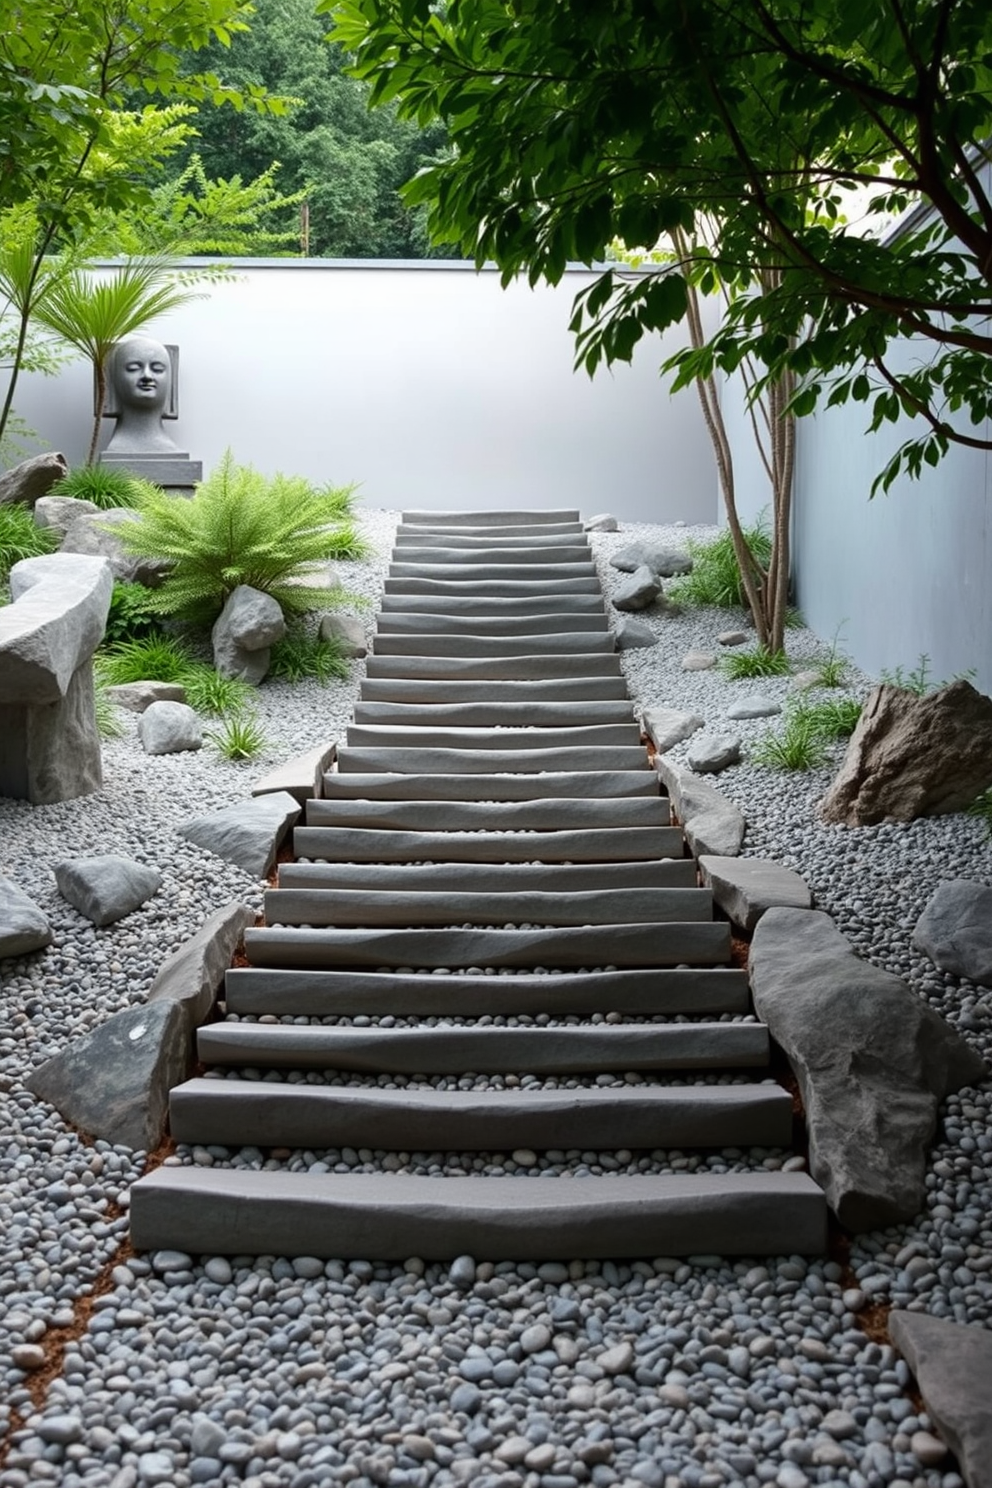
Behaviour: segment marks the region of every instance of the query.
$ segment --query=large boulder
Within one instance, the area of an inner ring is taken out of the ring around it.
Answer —
[[[639,611],[647,608],[663,597],[661,579],[648,566],[641,566],[619,584],[612,595],[611,602],[616,609],[628,612]]]
[[[940,969],[983,985],[992,985],[992,888],[969,880],[949,880],[940,884],[926,906],[913,932],[913,944],[924,952]]]
[[[68,462],[60,452],[44,452],[28,459],[0,474],[0,504],[19,503],[32,507],[38,499],[45,496],[54,484],[68,474]]]
[[[0,610],[0,794],[41,804],[71,799],[99,788],[102,778],[100,739],[96,721],[91,657],[104,635],[113,584],[111,569],[105,559],[55,554],[23,560],[10,569],[11,604]]]
[[[223,676],[244,681],[253,685],[262,682],[268,670],[271,646],[284,637],[286,626],[281,607],[272,596],[246,585],[238,585],[231,594],[213,627],[212,638],[215,668]]]
[[[14,883],[0,875],[0,959],[24,955],[43,948],[52,942],[52,933],[47,917],[38,905]]]
[[[140,520],[139,514],[131,508],[98,509],[94,514],[82,512],[69,522],[60,548],[60,552],[105,557],[110,564],[116,579],[156,587],[172,566],[169,559],[136,555],[129,552],[116,534],[120,529]]]
[[[755,1009],[785,1053],[800,1085],[808,1125],[811,1172],[843,1225],[855,1232],[884,1228],[911,1220],[924,1207],[926,1154],[935,1132],[938,1105],[948,1094],[987,1077],[983,1058],[899,978],[861,960],[827,914],[811,910],[773,907],[758,921],[750,951],[749,966]]]
[[[891,685],[878,686],[866,702],[838,773],[820,807],[825,820],[852,826],[870,825],[890,818],[899,821],[964,810],[992,783],[992,699],[978,692],[968,681],[958,680],[925,697]]]
[[[684,574],[692,571],[693,561],[689,555],[679,551],[642,542],[637,542],[617,551],[609,559],[610,565],[621,571],[632,573],[642,566],[646,566],[659,576],[668,577]]]
[[[96,516],[100,510],[94,503],[83,499],[64,496],[47,495],[39,498],[34,506],[34,520],[37,527],[54,529],[64,538],[75,521],[84,516]]]

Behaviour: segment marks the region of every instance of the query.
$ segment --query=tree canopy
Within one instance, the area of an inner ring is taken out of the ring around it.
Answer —
[[[375,102],[397,102],[400,114],[423,125],[445,121],[454,151],[411,182],[407,200],[426,205],[431,232],[456,241],[478,262],[494,260],[504,272],[557,281],[569,260],[595,263],[614,239],[649,247],[675,228],[694,238],[692,271],[705,289],[707,267],[735,292],[721,335],[679,359],[684,381],[715,365],[734,369],[745,354],[756,355],[772,378],[787,368],[801,379],[792,407],[808,413],[821,398],[870,402],[872,427],[910,412],[923,422],[883,472],[882,484],[938,461],[951,440],[990,448],[982,428],[992,414],[992,223],[987,142],[992,136],[992,11],[984,0],[584,0],[580,8],[535,0],[400,0],[320,0]],[[576,304],[578,357],[591,371],[602,360],[629,359],[640,336],[679,321],[686,313],[684,269],[676,264],[636,278],[610,267]],[[772,293],[750,294],[768,269],[778,276]],[[914,337],[911,362],[893,355],[895,341]],[[974,428],[950,417],[962,409]]]

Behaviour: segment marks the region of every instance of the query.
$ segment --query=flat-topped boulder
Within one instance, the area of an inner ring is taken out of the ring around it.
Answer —
[[[178,828],[179,835],[205,850],[237,865],[256,878],[263,878],[273,866],[279,845],[291,825],[300,814],[300,803],[286,791],[258,795],[247,801],[235,802],[210,814],[188,821]]]
[[[992,1483],[992,1412],[988,1409],[992,1392],[992,1333],[978,1323],[964,1324],[923,1313],[893,1309],[888,1320],[890,1336],[914,1374],[929,1415],[958,1462],[969,1488],[989,1488]]]
[[[698,860],[703,882],[712,890],[715,902],[733,923],[750,932],[764,913],[774,907],[810,908],[811,902],[810,890],[804,879],[796,872],[769,859],[701,854]]]
[[[655,756],[654,766],[666,787],[692,852],[696,855],[708,853],[724,857],[736,856],[740,850],[746,830],[746,820],[735,804],[715,787],[700,778],[692,771],[674,764],[664,754]]]

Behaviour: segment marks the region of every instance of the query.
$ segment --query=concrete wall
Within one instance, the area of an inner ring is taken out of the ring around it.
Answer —
[[[711,522],[716,519],[716,474],[694,392],[670,397],[657,373],[667,347],[658,337],[640,346],[632,364],[596,374],[572,371],[573,339],[567,328],[574,296],[594,277],[588,270],[569,271],[557,288],[515,282],[502,291],[496,271],[478,273],[465,264],[246,260],[234,264],[237,280],[209,288],[209,296],[151,325],[148,334],[179,344],[181,353],[180,420],[168,426],[179,444],[209,469],[229,445],[240,461],[337,483],[358,482],[367,505],[486,508],[507,503],[527,508],[575,505],[586,515],[608,509],[625,520]],[[77,361],[55,379],[25,378],[16,398],[16,409],[49,445],[78,462],[87,447],[91,399],[89,365]]]

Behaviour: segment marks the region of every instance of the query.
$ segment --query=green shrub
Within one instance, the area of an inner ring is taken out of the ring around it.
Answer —
[[[160,633],[143,637],[123,640],[100,650],[96,658],[97,669],[102,680],[108,685],[120,685],[149,680],[180,684],[192,661],[185,644],[178,640]]]
[[[52,487],[50,494],[88,501],[102,510],[117,508],[136,507],[141,499],[161,489],[147,481],[129,474],[124,470],[113,466],[93,465],[75,467]]]
[[[5,580],[12,566],[22,559],[46,555],[56,550],[61,540],[57,529],[41,527],[36,524],[31,509],[22,503],[0,503],[0,580]]]
[[[926,654],[921,654],[915,668],[905,670],[900,666],[891,671],[883,670],[880,675],[882,683],[908,691],[922,697],[947,685],[947,681],[936,680],[930,674],[930,657]],[[955,674],[952,680],[972,680],[975,675],[975,669],[971,668]]]
[[[669,596],[681,603],[718,606],[724,608],[748,606],[730,530],[726,529],[710,541],[703,543],[689,539],[686,546],[693,561],[692,572],[674,580],[668,587]],[[767,569],[771,554],[772,540],[766,528],[760,522],[744,530],[744,537],[756,560],[763,569]]]
[[[339,642],[319,637],[300,625],[290,625],[283,639],[272,645],[269,676],[296,683],[306,678],[313,678],[324,684],[333,679],[340,680],[346,679],[349,673],[348,661]]]
[[[733,651],[722,657],[719,663],[720,669],[727,677],[736,680],[758,677],[764,677],[789,674],[790,666],[785,651],[772,651],[760,645],[752,649]]]
[[[266,740],[257,716],[246,714],[238,714],[224,719],[221,729],[214,731],[205,731],[204,737],[209,740],[223,757],[233,762],[247,761],[256,757],[266,746]]]
[[[352,489],[318,489],[302,477],[266,476],[248,466],[236,465],[230,451],[190,500],[180,500],[162,493],[146,493],[138,503],[140,520],[116,531],[124,547],[134,554],[171,560],[172,568],[160,588],[152,592],[157,613],[176,615],[197,624],[212,624],[235,587],[244,584],[273,596],[288,614],[323,608],[335,603],[340,592],[312,584],[318,566],[334,558],[357,557],[366,550],[349,516],[353,495]]]
[[[137,583],[116,581],[113,589],[104,639],[104,645],[111,645],[132,639],[140,639],[162,634],[161,622],[150,602],[152,591]]]

